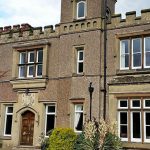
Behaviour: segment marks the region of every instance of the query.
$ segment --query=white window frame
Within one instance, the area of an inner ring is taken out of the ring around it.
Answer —
[[[142,142],[142,128],[141,124],[142,126],[141,122],[141,118],[142,120],[141,115],[141,110],[139,111],[132,111],[130,112],[131,120],[130,119],[131,123],[131,131],[130,129],[131,133],[131,142]],[[132,117],[133,119],[133,113],[139,113],[140,115],[140,133],[141,137],[139,138],[133,138],[133,122]]]
[[[146,100],[149,100],[150,102],[150,99],[144,99],[144,102],[143,107],[146,109],[150,109],[150,105],[148,108],[145,104],[146,104]]]
[[[83,124],[84,122],[84,107],[83,103],[81,104],[75,104],[74,107],[74,132],[78,133],[82,133],[82,131],[77,131],[75,128],[76,114],[79,113],[83,113]],[[81,111],[77,110],[76,109],[77,106],[82,106],[83,108],[83,110],[79,110]]]
[[[132,69],[141,69],[142,67],[142,39],[140,38],[133,38],[132,41]],[[133,54],[137,54],[140,53],[141,55],[141,66],[137,67],[134,67],[133,65],[134,61],[133,57],[134,59]],[[133,41],[135,40],[139,39],[140,39],[140,52],[133,53]]]
[[[144,40],[144,68],[150,68],[150,66],[147,66],[146,64],[146,49],[145,42],[146,44],[145,40],[148,39],[150,40],[150,37],[145,37]],[[147,51],[148,52],[150,53],[150,51]]]
[[[31,62],[30,60],[30,56],[32,52],[34,55],[35,58],[35,52],[33,51],[29,51],[28,54],[28,63],[35,63],[33,62],[35,61]]]
[[[27,77],[33,77],[34,75],[34,70],[33,71],[33,75],[29,75],[29,68],[32,66],[33,66],[34,69],[34,63],[33,65],[29,65],[27,67]]]
[[[81,47],[78,51],[77,49],[77,74],[82,74],[84,71],[84,48],[81,49]],[[82,63],[83,63],[83,72],[79,72],[79,64]],[[81,51],[83,54],[83,60],[79,60]]]
[[[79,1],[77,4],[77,13],[76,16],[77,14],[77,19],[84,19],[86,16],[87,9],[86,2],[82,0],[83,1]],[[78,16],[79,8],[80,3],[84,3],[84,15],[85,16],[81,17]]]
[[[150,125],[146,125],[146,113],[150,113],[150,111],[144,111],[144,142],[146,143],[150,143],[150,139],[146,139],[146,126],[149,126],[150,128]]]
[[[46,134],[47,120],[47,116],[50,115],[54,115],[54,117],[56,117],[56,107],[56,103],[49,103],[51,104],[46,104],[46,110],[45,115],[46,113],[45,122],[45,137],[48,137]],[[51,106],[55,106],[55,112],[48,112],[48,107]],[[54,128],[56,123],[56,118],[55,119],[54,124]]]
[[[8,113],[8,108],[11,107],[13,108],[13,105],[7,105],[5,108],[5,116],[4,129],[4,136],[9,136],[10,138],[11,134],[6,134],[6,129],[7,117],[8,115],[12,115],[12,121],[13,119],[13,111],[12,113]],[[12,132],[12,127],[11,130]]]
[[[118,114],[118,134],[122,142],[123,141],[128,141],[128,111],[119,111]],[[122,125],[126,125],[127,127],[127,138],[124,138],[120,137],[120,126]],[[121,124],[120,121],[120,113],[127,113],[127,124]]]
[[[122,100],[118,100],[118,108],[121,109],[128,109],[128,100],[126,99],[120,99]],[[122,101],[126,101],[127,103],[127,107],[120,107],[120,102]]]
[[[130,105],[132,109],[141,109],[141,99],[132,99],[130,100],[131,104]],[[132,103],[133,105],[133,101],[139,101],[140,102],[140,106],[138,107],[133,107]]]
[[[129,45],[130,45],[130,40],[129,39],[122,40],[120,41],[120,70],[128,70],[129,69],[129,66],[128,67],[122,67],[122,55],[124,55],[125,56],[127,54],[129,55],[129,58],[130,58],[130,48],[129,48]],[[128,49],[129,49],[129,52],[127,53],[122,54],[122,43],[123,41],[128,41]],[[130,59],[128,60],[130,62]],[[129,65],[130,65],[130,64]]]

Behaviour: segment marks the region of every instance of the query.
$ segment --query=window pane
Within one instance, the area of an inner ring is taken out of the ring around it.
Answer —
[[[25,77],[25,66],[20,66],[19,69],[19,77]]]
[[[7,115],[6,118],[7,116],[6,120],[5,133],[6,134],[11,135],[12,121],[12,115]]]
[[[145,51],[150,51],[150,36],[149,38],[145,38]]]
[[[127,100],[121,100],[120,103],[120,107],[128,107],[127,104]]]
[[[37,65],[37,76],[42,76],[42,65]]]
[[[145,55],[146,59],[145,57],[146,61],[145,59],[146,65],[146,66],[150,66],[150,52],[147,52],[145,53],[146,57]]]
[[[79,52],[79,60],[83,60],[83,51],[81,52]]]
[[[133,53],[140,52],[141,52],[141,41],[140,43],[141,39],[133,39]]]
[[[75,111],[83,111],[83,105],[76,105],[75,107]]]
[[[124,68],[129,67],[129,55],[127,53],[126,55],[122,55],[121,58],[121,68]]]
[[[84,15],[85,9],[85,3],[83,2],[79,2],[78,5],[78,18],[83,17],[85,17],[85,13]]]
[[[150,113],[146,113],[146,125],[150,125]]]
[[[135,53],[137,54],[133,54],[133,67],[140,67],[141,65],[141,53]]]
[[[121,54],[128,54],[129,52],[129,40],[125,40],[121,41]]]
[[[43,61],[43,51],[41,50],[39,51],[38,52],[38,58],[37,62],[38,62],[42,63]]]
[[[32,65],[33,66],[28,66],[28,74],[29,76],[33,76],[34,70],[34,66]]]
[[[140,132],[141,128],[140,123],[140,113],[138,112],[133,112],[133,119],[132,117],[133,125],[133,132],[132,130],[133,134],[133,138],[141,138],[141,133]]]
[[[120,124],[127,124],[127,112],[121,112],[120,115]]]
[[[53,129],[54,129],[55,119],[55,115],[47,115],[47,119],[46,130],[46,135],[48,135],[48,132]]]
[[[150,107],[150,100],[145,100],[145,107]]]
[[[132,107],[140,107],[140,100],[132,100]]]
[[[121,125],[120,128],[120,137],[123,138],[127,138],[127,125]]]
[[[34,50],[33,52],[29,52],[29,62],[34,62]]]
[[[76,113],[75,116],[75,130],[78,131],[82,131],[83,123],[83,113]]]
[[[27,53],[23,52],[21,53],[20,54],[20,64],[25,64],[26,60],[26,54]]]
[[[7,113],[13,113],[13,107],[7,107]]]
[[[83,72],[83,62],[79,63],[79,65],[78,72],[81,73]]]
[[[48,113],[55,113],[55,106],[48,106],[48,111],[47,109]]]

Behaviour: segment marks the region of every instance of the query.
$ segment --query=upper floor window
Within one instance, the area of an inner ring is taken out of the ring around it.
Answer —
[[[77,19],[81,19],[85,18],[86,14],[86,2],[84,1],[81,1],[77,2]]]
[[[125,39],[120,41],[120,68],[121,70],[130,69],[137,69],[146,68],[150,68],[150,37],[142,37],[140,38],[133,38]]]
[[[13,111],[13,106],[6,106],[5,117],[4,131],[4,136],[11,136],[12,125]]]
[[[19,76],[20,78],[29,77],[38,77],[42,76],[42,72],[43,58],[43,50],[41,49],[37,49],[33,50],[29,51],[30,50],[20,52],[19,55],[19,65],[18,63],[19,69]]]
[[[84,52],[83,48],[81,48],[77,50],[77,74],[83,73],[84,59]]]

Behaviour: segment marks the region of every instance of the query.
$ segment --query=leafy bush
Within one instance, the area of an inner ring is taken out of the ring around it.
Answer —
[[[116,134],[116,125],[112,123],[108,122],[106,122],[102,119],[101,118],[100,122],[95,121],[97,120],[88,121],[85,123],[83,133],[79,135],[78,135],[74,148],[76,150],[113,150],[120,150],[122,148],[120,139],[119,138]]]
[[[77,136],[72,129],[68,128],[55,128],[52,132],[52,133],[49,139],[49,145],[48,150],[73,150],[75,141],[76,141]]]

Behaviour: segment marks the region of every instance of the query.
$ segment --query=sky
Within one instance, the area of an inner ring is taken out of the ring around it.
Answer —
[[[28,23],[33,26],[36,27],[42,26],[43,27],[47,25],[54,25],[60,22],[60,10],[61,10],[60,6],[61,0],[0,0],[0,27],[11,25],[12,26],[13,25],[25,23]],[[116,7],[116,14],[121,13],[123,14],[123,19],[125,16],[125,12],[132,11],[134,11],[133,10],[138,12],[137,15],[138,17],[140,14],[140,10],[150,8],[150,0],[117,0]]]

